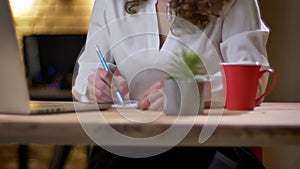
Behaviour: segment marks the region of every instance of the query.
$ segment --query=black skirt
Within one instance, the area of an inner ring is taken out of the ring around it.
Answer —
[[[191,168],[208,169],[264,169],[263,165],[249,149],[241,147],[175,147],[164,153],[155,156],[144,158],[131,158],[119,156],[109,152],[98,146],[94,146],[91,152],[88,165],[88,169],[121,169],[125,168],[132,169],[155,168],[165,168],[163,169],[172,168],[180,168],[187,169]]]

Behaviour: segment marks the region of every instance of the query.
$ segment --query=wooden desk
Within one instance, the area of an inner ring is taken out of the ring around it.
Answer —
[[[128,120],[121,115],[115,110],[109,110],[98,112],[87,112],[58,114],[40,115],[16,115],[0,114],[0,144],[12,143],[25,144],[35,143],[40,144],[93,144],[94,142],[87,136],[79,122],[78,117],[86,125],[105,134],[106,140],[109,140],[111,136],[108,130],[106,121],[115,129],[127,135],[135,137],[147,137],[155,135],[164,131],[171,127],[176,117],[163,115],[158,112],[142,112],[128,109],[122,111],[123,116],[132,117],[142,120],[159,116],[159,118],[150,123],[136,123]],[[254,111],[236,112],[225,111],[223,115],[200,115],[195,118],[194,116],[181,116],[173,127],[177,127],[178,131],[182,128],[195,122],[188,135],[178,144],[184,146],[264,146],[300,144],[300,103],[263,103],[260,107],[256,107]],[[220,121],[212,134],[206,142],[200,144],[198,141],[199,135],[204,126],[209,127],[207,128],[216,126],[216,121]],[[118,143],[114,140],[103,142],[100,144],[112,146],[117,145],[127,146],[129,143]],[[168,142],[158,141],[154,144],[163,146],[168,144]],[[162,137],[172,137],[177,133],[169,132]],[[145,142],[138,145],[148,146],[150,142]],[[137,117],[137,112],[143,115]],[[205,109],[205,114],[209,111]],[[217,110],[212,110],[212,114]],[[104,120],[99,117],[105,117]]]

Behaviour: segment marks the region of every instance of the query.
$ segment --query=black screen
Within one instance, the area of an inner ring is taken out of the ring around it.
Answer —
[[[36,35],[24,36],[23,40],[24,50],[24,55],[26,68],[26,72],[30,88],[33,89],[66,90],[70,90],[72,85],[72,77],[74,69],[77,59],[83,48],[86,40],[86,34],[77,34],[75,35]]]

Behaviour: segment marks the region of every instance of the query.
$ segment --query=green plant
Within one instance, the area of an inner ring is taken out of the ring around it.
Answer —
[[[193,52],[189,52],[184,49],[183,49],[181,53],[176,53],[172,63],[171,62],[171,66],[170,73],[172,77],[171,78],[185,79],[189,79],[193,78],[198,75],[201,75],[205,74],[205,69],[202,63],[200,56]]]

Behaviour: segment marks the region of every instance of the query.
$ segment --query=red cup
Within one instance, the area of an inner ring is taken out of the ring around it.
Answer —
[[[226,109],[231,110],[252,110],[261,100],[264,97],[268,94],[275,88],[277,81],[277,76],[276,72],[272,69],[267,69],[261,70],[261,65],[257,63],[220,63],[222,72],[224,88],[225,90]],[[273,81],[271,86],[262,94],[256,98],[258,85],[260,79],[264,73],[270,73],[273,77]]]

